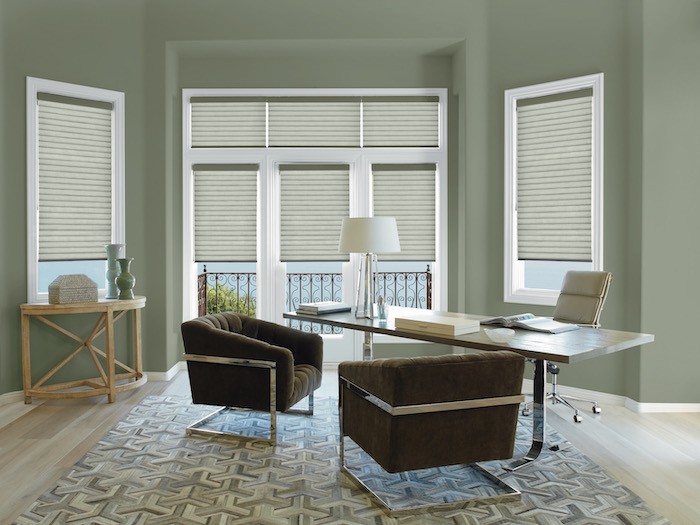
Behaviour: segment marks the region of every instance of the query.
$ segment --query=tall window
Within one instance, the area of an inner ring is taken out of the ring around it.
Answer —
[[[105,256],[104,244],[124,242],[124,93],[27,77],[27,177],[28,199],[28,302],[47,300],[48,285],[60,274],[83,273],[95,280],[104,294]]]
[[[403,251],[395,260],[380,257],[380,271],[415,269],[432,273],[432,288],[424,290],[432,299],[412,306],[446,307],[446,242],[446,91],[442,89],[276,89],[256,90],[234,89],[183,89],[183,154],[185,201],[184,262],[185,318],[195,316],[193,284],[201,268],[195,268],[197,237],[202,235],[197,225],[198,208],[207,204],[193,199],[198,165],[256,164],[257,168],[257,223],[246,222],[247,238],[256,238],[258,259],[255,263],[257,316],[280,321],[282,313],[299,302],[333,299],[352,302],[352,296],[342,296],[352,290],[354,256],[337,252],[342,218],[352,216],[391,215],[397,217]],[[406,304],[404,296],[394,295],[395,304]],[[221,215],[221,228],[226,230],[229,219]],[[218,244],[230,244],[224,236]]]
[[[602,241],[603,151],[603,73],[505,91],[505,155],[505,260],[504,301],[549,305],[555,304],[564,275],[569,270],[601,270],[603,265]]]

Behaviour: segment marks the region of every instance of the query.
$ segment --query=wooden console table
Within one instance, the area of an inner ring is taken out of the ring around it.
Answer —
[[[147,379],[142,370],[141,349],[141,309],[145,307],[146,297],[138,296],[133,299],[125,300],[100,300],[96,302],[88,302],[64,304],[24,304],[20,305],[22,329],[22,360],[25,403],[30,404],[33,397],[44,398],[79,398],[106,394],[110,403],[114,401],[117,393],[140,386],[145,383]],[[78,342],[79,346],[54,366],[42,378],[32,385],[30,346],[30,321],[32,317],[69,338]],[[52,384],[45,383],[84,349],[89,353],[99,373],[99,377]],[[134,367],[130,367],[115,358],[113,324],[129,311],[133,312],[133,339]],[[68,315],[96,313],[100,316],[86,339],[84,339],[45,317],[52,315]],[[106,346],[104,351],[95,346],[94,340],[104,332]],[[125,371],[116,374],[116,365]],[[98,356],[104,359],[103,365]],[[76,389],[80,387],[89,387],[86,389]]]

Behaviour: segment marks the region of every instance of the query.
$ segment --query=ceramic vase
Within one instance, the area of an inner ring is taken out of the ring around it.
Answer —
[[[133,258],[119,258],[118,261],[120,272],[115,281],[119,291],[118,299],[122,300],[134,298],[133,289],[135,282],[135,277],[130,272],[130,268]]]
[[[117,259],[125,257],[125,244],[105,244],[105,250],[107,257],[107,268],[105,276],[106,280],[106,299],[118,299],[118,289],[115,280],[120,271]]]

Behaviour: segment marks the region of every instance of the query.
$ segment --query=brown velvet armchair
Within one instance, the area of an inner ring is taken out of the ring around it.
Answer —
[[[339,365],[341,469],[367,487],[345,463],[345,436],[349,437],[387,472],[393,473],[458,464],[511,458],[513,456],[519,404],[523,401],[522,386],[524,358],[510,351],[483,351],[469,354],[411,358],[398,358],[358,362],[344,362]],[[490,479],[513,494],[520,494],[489,474]],[[373,493],[391,511],[391,505]]]
[[[319,335],[307,333],[284,326],[231,312],[203,316],[183,323],[181,327],[192,395],[193,403],[220,406],[226,408],[235,407],[270,412],[270,441],[276,441],[276,411],[313,414],[313,392],[321,386],[323,353],[323,341]],[[187,428],[189,433],[222,434],[202,429],[203,425],[216,415],[221,409]],[[289,410],[305,397],[309,398],[309,410]]]

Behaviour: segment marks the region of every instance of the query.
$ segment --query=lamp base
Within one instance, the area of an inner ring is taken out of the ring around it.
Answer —
[[[359,270],[357,295],[355,305],[355,317],[373,319],[376,315],[376,311],[374,303],[374,275],[376,271],[377,258],[375,254],[367,253],[362,256]]]

